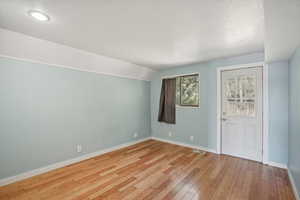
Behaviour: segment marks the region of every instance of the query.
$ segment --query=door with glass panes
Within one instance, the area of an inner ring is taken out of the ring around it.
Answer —
[[[221,129],[222,133],[221,138],[222,141],[221,148],[223,154],[244,158],[257,161],[262,161],[262,83],[262,67],[256,67],[254,68],[249,68],[223,71],[221,76],[222,80],[222,108]]]

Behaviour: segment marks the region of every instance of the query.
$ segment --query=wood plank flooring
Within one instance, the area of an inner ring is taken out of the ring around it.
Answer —
[[[208,153],[204,155],[196,153],[188,148],[152,140],[141,143],[74,164],[6,186],[0,187],[0,199],[61,199],[65,200],[96,199],[102,200],[107,199],[118,200],[116,199],[129,200],[137,199],[174,200],[212,200],[242,200],[246,199],[253,200],[294,200],[294,198],[286,170],[263,165],[255,162],[227,156]]]

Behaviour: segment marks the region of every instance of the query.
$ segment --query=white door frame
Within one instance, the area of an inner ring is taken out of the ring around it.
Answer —
[[[263,87],[263,104],[262,102],[263,110],[262,108],[263,116],[263,123],[262,121],[263,129],[263,140],[262,144],[263,144],[262,150],[263,148],[262,162],[265,164],[269,163],[268,162],[268,145],[269,123],[269,109],[268,97],[269,99],[268,92],[268,65],[263,62],[256,62],[258,63],[253,63],[247,64],[237,65],[221,67],[217,68],[217,153],[220,154],[221,152],[221,105],[222,101],[221,92],[221,72],[225,70],[241,69],[246,68],[261,66],[263,67],[263,83],[262,81]]]

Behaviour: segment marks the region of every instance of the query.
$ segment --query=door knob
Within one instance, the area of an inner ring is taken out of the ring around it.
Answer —
[[[222,121],[227,121],[227,119],[226,118],[222,118]]]

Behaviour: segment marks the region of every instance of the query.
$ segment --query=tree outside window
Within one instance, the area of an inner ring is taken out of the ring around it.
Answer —
[[[194,75],[190,75],[180,76],[176,78],[176,104],[180,106],[186,106],[195,107],[199,107],[199,75],[197,74],[192,74]]]

